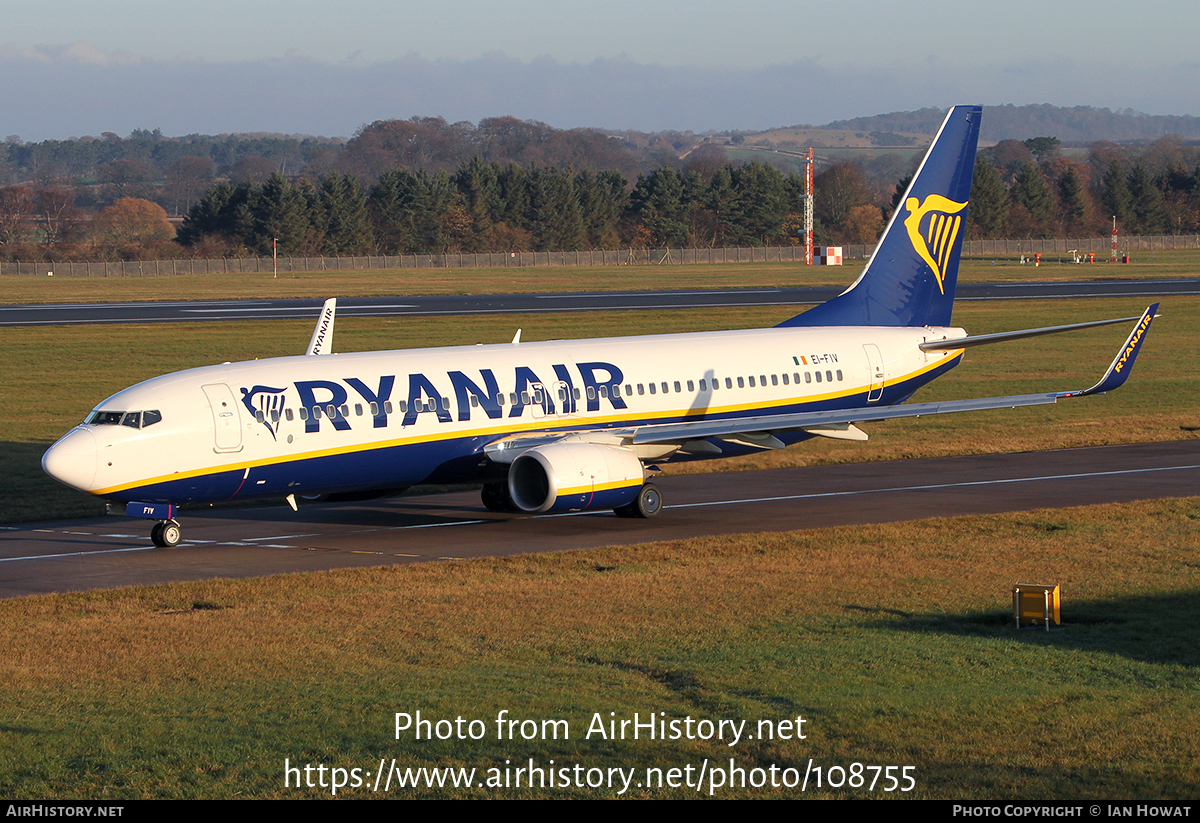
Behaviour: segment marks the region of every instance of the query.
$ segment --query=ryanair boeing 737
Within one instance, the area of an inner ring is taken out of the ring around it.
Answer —
[[[174,546],[182,536],[176,517],[180,504],[283,497],[295,509],[297,496],[352,499],[394,493],[417,483],[481,482],[483,502],[489,509],[531,513],[610,509],[623,516],[652,517],[662,508],[660,490],[647,480],[647,465],[667,460],[713,458],[782,447],[816,436],[865,441],[857,424],[892,418],[1041,404],[1113,390],[1126,380],[1158,304],[1141,316],[973,337],[950,323],[982,109],[963,105],[950,111],[864,271],[847,292],[769,329],[528,343],[491,345],[337,354],[331,352],[335,303],[327,301],[306,355],[196,368],[148,380],[110,396],[44,454],[47,474],[72,487],[127,505],[125,514],[157,521],[151,535],[158,546]],[[917,389],[956,366],[970,346],[1136,319],[1135,327],[1101,381],[1087,390],[903,405]]]

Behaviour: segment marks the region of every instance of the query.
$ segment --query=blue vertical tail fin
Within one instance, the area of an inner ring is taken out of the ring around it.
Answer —
[[[965,229],[982,109],[978,106],[956,106],[950,110],[860,277],[845,293],[778,325],[783,326],[950,326],[961,248]]]

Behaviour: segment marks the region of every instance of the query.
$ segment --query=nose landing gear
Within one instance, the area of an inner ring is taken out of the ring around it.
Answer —
[[[153,526],[151,532],[151,538],[154,545],[163,548],[172,548],[178,545],[181,540],[182,533],[180,525],[174,520],[160,521]]]

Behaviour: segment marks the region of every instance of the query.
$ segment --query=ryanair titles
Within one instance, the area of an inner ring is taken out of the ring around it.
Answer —
[[[450,399],[453,395],[458,422],[470,421],[474,412],[493,420],[521,417],[529,407],[534,416],[600,411],[603,402],[620,411],[628,408],[617,387],[624,379],[621,369],[610,363],[596,361],[573,364],[554,364],[542,375],[529,366],[515,366],[511,379],[502,384],[492,369],[481,369],[477,372],[452,371],[432,377],[422,373],[408,373],[406,386],[398,388],[398,375],[387,374],[367,380],[348,376],[339,380],[303,380],[293,382],[295,396],[307,434],[319,431],[323,419],[337,431],[350,430],[350,424],[341,408],[360,399],[370,406],[374,429],[386,427],[398,407],[404,426],[414,425],[423,414],[434,415],[440,424],[455,422]],[[242,387],[243,405],[274,433],[272,420],[279,421],[273,410],[291,406],[288,387]]]
[[[1142,337],[1153,319],[1153,312],[1148,312],[1142,319],[1135,330],[1131,335],[1124,348],[1114,364],[1113,369],[1116,373],[1120,373],[1132,356],[1136,356],[1137,351]]]

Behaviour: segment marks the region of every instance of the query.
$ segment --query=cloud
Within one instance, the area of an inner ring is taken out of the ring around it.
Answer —
[[[123,51],[106,51],[83,40],[68,44],[42,44],[25,47],[20,47],[11,43],[0,44],[0,60],[26,63],[106,67],[111,66],[142,64],[143,59],[129,52]]]
[[[0,46],[6,81],[0,93],[7,129],[31,140],[159,127],[167,134],[250,132],[302,133],[346,136],[373,120],[428,115],[475,122],[488,116],[511,115],[564,128],[583,126],[645,130],[757,129],[802,123],[816,124],[890,111],[949,106],[957,103],[1086,105],[1175,114],[1197,113],[1200,107],[1194,84],[1178,83],[1175,70],[1144,69],[1111,75],[1106,66],[1066,61],[956,68],[917,60],[908,66],[831,68],[810,59],[756,69],[677,67],[638,63],[626,58],[603,58],[580,64],[545,58],[524,61],[496,51],[471,60],[425,58],[415,53],[390,61],[366,64],[354,59],[331,65],[298,52],[270,59],[222,63],[198,59],[152,60],[77,43],[59,46]]]

